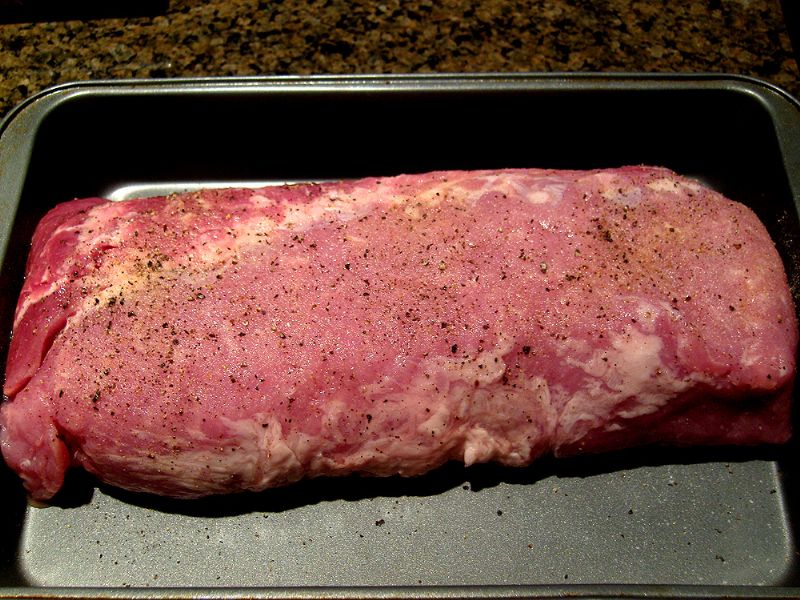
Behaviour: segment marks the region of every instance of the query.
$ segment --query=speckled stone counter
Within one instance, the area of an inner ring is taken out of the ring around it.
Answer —
[[[464,0],[352,2],[342,0],[282,1],[234,0],[172,0],[164,14],[147,17],[8,24],[0,25],[0,117],[29,95],[54,84],[89,79],[276,74],[355,73],[574,71],[725,72],[759,76],[799,96],[798,71],[779,0],[644,1],[614,0],[495,0],[479,3]]]

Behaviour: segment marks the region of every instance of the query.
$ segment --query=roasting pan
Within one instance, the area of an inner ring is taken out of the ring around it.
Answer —
[[[18,479],[0,464],[0,598],[39,597],[156,598],[203,597],[301,598],[800,597],[797,539],[800,532],[797,443],[778,448],[652,449],[561,461],[544,460],[526,470],[451,465],[417,479],[321,479],[259,494],[181,502],[119,492],[75,472],[52,507],[29,508]],[[0,125],[0,328],[9,333],[33,227],[50,206],[70,198],[101,195],[121,199],[207,185],[240,185],[322,180],[446,169],[517,167],[589,168],[639,164],[662,165],[694,177],[755,209],[776,240],[796,294],[800,275],[800,115],[798,102],[773,85],[745,77],[709,75],[551,75],[339,76],[73,83],[50,89],[17,106]],[[7,339],[0,344],[0,359],[4,364]]]

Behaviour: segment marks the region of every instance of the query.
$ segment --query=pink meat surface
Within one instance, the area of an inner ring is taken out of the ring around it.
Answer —
[[[35,233],[9,351],[0,433],[3,455],[34,499],[47,500],[61,488],[67,467],[78,464],[108,483],[127,489],[181,497],[262,489],[306,477],[352,473],[416,475],[450,460],[526,465],[543,454],[567,455],[655,443],[684,445],[780,443],[788,439],[797,332],[794,308],[780,258],[764,227],[749,209],[662,168],[631,167],[596,171],[514,170],[436,173],[334,183],[199,192],[114,203],[96,198],[57,205],[42,221]]]

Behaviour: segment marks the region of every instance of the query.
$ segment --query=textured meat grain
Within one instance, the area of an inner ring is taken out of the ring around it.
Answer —
[[[35,499],[48,499],[60,488],[66,468],[76,463],[119,487],[181,497],[260,489],[310,476],[352,473],[415,475],[451,459],[525,466],[540,455],[598,451],[647,443],[700,444],[782,442],[789,436],[789,408],[797,336],[794,312],[781,262],[764,228],[748,209],[661,168],[625,168],[587,172],[530,170],[449,172],[329,184],[202,192],[117,203],[91,199],[61,204],[47,215],[37,230],[15,319],[0,425],[2,452]]]

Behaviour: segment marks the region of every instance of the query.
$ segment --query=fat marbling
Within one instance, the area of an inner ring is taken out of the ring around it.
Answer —
[[[664,168],[629,167],[594,171],[513,170],[450,172],[252,189],[209,190],[121,202],[85,198],[58,205],[44,217],[35,232],[9,350],[0,432],[3,455],[35,500],[47,500],[61,488],[67,467],[79,464],[105,482],[127,489],[184,498],[266,488],[307,477],[353,473],[419,475],[449,460],[522,466],[545,454],[565,455],[649,444],[748,444],[784,442],[790,436],[790,410],[797,332],[794,307],[780,257],[762,224],[749,209]]]

